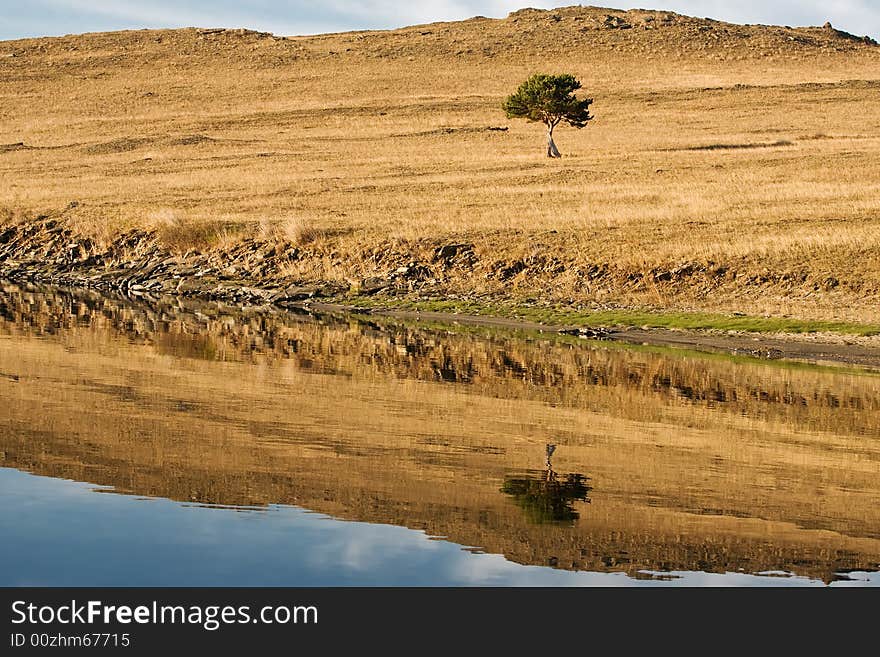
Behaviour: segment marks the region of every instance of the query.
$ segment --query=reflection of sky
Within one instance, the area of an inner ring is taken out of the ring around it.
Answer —
[[[341,521],[292,507],[273,507],[255,512],[184,505],[164,499],[144,499],[110,493],[96,493],[90,485],[29,475],[15,470],[0,468],[0,585],[57,586],[577,586],[667,585],[671,582],[633,580],[622,574],[578,573],[513,563],[498,555],[476,554],[448,541],[430,539],[424,533],[395,526]],[[672,584],[705,585],[822,585],[805,579],[728,574],[678,573]],[[880,577],[866,574],[860,584],[880,585]]]

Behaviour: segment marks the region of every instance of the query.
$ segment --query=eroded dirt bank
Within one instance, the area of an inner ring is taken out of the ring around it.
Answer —
[[[175,253],[163,246],[155,231],[131,230],[105,246],[75,233],[62,219],[47,217],[0,226],[0,277],[16,282],[69,286],[123,294],[151,300],[167,295],[255,306],[266,305],[328,313],[369,313],[407,320],[462,323],[513,329],[571,333],[585,338],[616,340],[629,343],[694,348],[775,359],[784,358],[880,367],[880,340],[874,338],[851,339],[838,336],[782,336],[618,327],[589,329],[577,324],[535,322],[516,318],[382,308],[390,303],[443,299],[475,303],[512,300],[502,287],[491,294],[468,292],[468,280],[517,276],[528,270],[528,265],[519,262],[512,273],[507,262],[484,263],[472,244],[419,244],[407,252],[390,250],[373,255],[373,276],[320,276],[316,264],[314,276],[302,277],[303,262],[326,260],[328,254],[273,239],[246,238],[224,247]],[[694,271],[650,275],[661,285],[681,284],[680,276],[693,277]],[[620,284],[621,274],[598,268],[586,276],[607,277],[610,284]],[[345,254],[331,253],[341,272]],[[363,263],[363,253],[351,257]],[[294,273],[291,264],[298,263],[298,273]]]

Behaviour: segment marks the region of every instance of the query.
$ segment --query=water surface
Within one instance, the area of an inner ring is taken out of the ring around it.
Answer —
[[[880,545],[880,377],[869,372],[587,342],[573,337],[380,323],[368,318],[314,317],[174,300],[127,299],[6,285],[0,297],[0,497],[0,584],[81,585],[766,585],[879,584]]]

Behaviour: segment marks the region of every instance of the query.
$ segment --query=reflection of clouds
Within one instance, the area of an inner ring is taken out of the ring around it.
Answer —
[[[449,560],[445,574],[455,585],[466,586],[517,586],[522,587],[537,586],[624,586],[631,580],[623,573],[602,573],[572,572],[533,566],[525,566],[509,561],[499,554],[471,554],[460,551],[469,558],[455,558]]]
[[[865,586],[880,587],[880,573],[876,572],[871,573],[867,572],[853,572],[845,576],[845,578],[831,583],[830,586],[837,587],[844,587]]]
[[[644,579],[635,580],[622,573],[574,572],[514,563],[497,554],[474,553],[457,544],[427,536],[425,532],[397,526],[345,521],[293,507],[271,506],[263,510],[240,511],[235,509],[186,505],[163,499],[146,499],[104,492],[96,493],[91,485],[27,474],[0,467],[0,537],[0,585],[141,586],[519,586],[821,586],[823,582],[797,577],[762,577],[741,573],[645,573],[673,580]],[[850,581],[834,582],[834,586],[880,586],[879,573],[852,573]]]
[[[524,6],[547,8],[572,4],[569,0],[548,1],[498,0],[440,0],[429,3],[402,2],[398,0],[372,0],[357,2],[350,0],[328,0],[319,4],[302,0],[257,0],[244,4],[236,0],[144,0],[136,3],[111,0],[33,0],[18,5],[13,12],[8,12],[0,31],[0,39],[28,35],[51,34],[128,28],[202,26],[248,27],[283,34],[301,34],[358,29],[389,28],[445,20],[459,20],[478,15],[501,17]],[[771,3],[764,0],[741,0],[735,3],[724,0],[654,0],[650,5],[655,8],[743,23],[768,23],[798,25],[820,25],[829,20],[838,27],[857,33],[880,34],[880,7],[872,0],[778,0]],[[623,8],[636,8],[647,3],[624,2],[614,4]]]
[[[414,550],[418,550],[425,559],[441,549],[442,543],[428,540],[423,533],[397,526],[333,520],[325,517],[324,526],[314,527],[320,532],[322,541],[310,547],[307,562],[310,567],[331,570],[343,567],[351,572],[366,573],[382,572],[389,569],[391,564],[405,564],[411,557]]]
[[[648,573],[660,577],[671,577],[676,578],[671,582],[659,582],[666,585],[677,583],[684,586],[705,587],[758,587],[825,586],[822,581],[802,577],[775,575],[761,575],[737,572],[719,573],[691,572],[676,572]]]
[[[805,586],[822,587],[826,584],[820,580],[813,579],[782,572],[774,572],[753,574],[740,572],[718,573],[686,572],[671,572],[655,573],[647,573],[659,577],[672,577],[677,579],[679,583],[687,586],[708,587],[781,587]],[[880,573],[856,572],[848,574],[839,574],[842,579],[829,583],[831,587],[874,586],[880,586]]]

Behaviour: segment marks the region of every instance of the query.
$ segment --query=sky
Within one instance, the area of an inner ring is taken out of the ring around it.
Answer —
[[[245,27],[287,36],[364,29],[384,29],[445,20],[459,20],[479,15],[499,18],[523,7],[549,8],[577,4],[571,1],[509,0],[437,0],[423,3],[397,0],[370,0],[359,2],[342,0],[238,0],[0,0],[0,40],[124,29],[188,27]],[[858,35],[880,36],[880,0],[689,0],[643,0],[633,3],[622,0],[594,0],[587,4],[607,5],[622,9],[640,7],[670,10],[685,14],[734,22],[791,25],[822,25],[828,20],[836,27]]]

